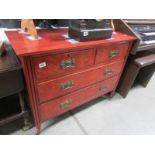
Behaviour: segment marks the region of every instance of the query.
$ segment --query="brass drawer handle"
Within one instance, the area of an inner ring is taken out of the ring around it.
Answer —
[[[103,86],[99,88],[100,91],[104,91],[108,89],[108,86]]]
[[[114,57],[118,56],[119,50],[113,50],[109,52],[109,57],[113,58]]]
[[[113,73],[112,70],[113,69],[106,69],[105,71],[105,75],[111,75]]]
[[[72,59],[64,60],[62,60],[60,65],[63,69],[67,68],[74,67],[75,63],[75,59],[73,57]]]
[[[73,101],[70,99],[60,104],[60,108],[63,109],[67,107],[71,104],[72,104]]]
[[[73,81],[67,81],[66,83],[62,83],[61,85],[61,89],[64,90],[71,88],[72,88],[73,84],[74,85]]]

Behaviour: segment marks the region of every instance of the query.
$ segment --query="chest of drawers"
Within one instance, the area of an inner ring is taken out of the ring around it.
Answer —
[[[70,40],[63,37],[67,32],[67,30],[41,30],[38,32],[42,39],[33,41],[27,39],[25,34],[22,34],[17,31],[11,31],[6,33],[15,52],[19,57],[22,63],[25,76],[31,109],[33,114],[36,127],[39,134],[41,127],[41,123],[47,120],[55,117],[70,110],[88,102],[100,96],[108,93],[113,96],[120,78],[123,69],[128,55],[133,42],[134,42],[135,38],[119,33],[114,34],[112,39],[108,40],[93,41],[76,43],[71,43]]]

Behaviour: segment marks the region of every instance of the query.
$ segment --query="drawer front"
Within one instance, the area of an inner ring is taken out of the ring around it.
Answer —
[[[88,68],[88,67],[93,65],[94,64],[95,54],[95,50],[93,49],[87,49],[89,50],[85,50],[73,52],[62,54],[51,55],[42,57],[36,57],[32,59],[32,65],[33,63],[36,78],[39,79],[45,78],[53,76],[53,77],[58,76],[60,76],[68,74],[79,69]]]
[[[43,121],[48,120],[46,119],[52,118],[70,110],[83,104],[97,97],[112,91],[116,85],[117,79],[118,81],[118,76],[116,76],[114,77],[102,82],[100,82],[94,85],[92,85],[83,89],[81,89],[65,96],[63,96],[59,98],[45,103],[40,105],[41,119]]]
[[[125,61],[117,61],[119,62],[115,62],[108,65],[103,65],[98,67],[74,74],[73,74],[52,80],[40,83],[37,86],[39,101],[41,103],[56,97],[61,96],[76,90],[83,87],[90,85],[105,79],[113,76],[120,73],[121,69],[122,69],[123,63]]]
[[[119,59],[124,59],[127,53],[129,44],[119,44],[121,45],[116,45],[105,47],[101,47],[97,48],[97,53],[96,57],[95,64],[104,63],[112,61]]]

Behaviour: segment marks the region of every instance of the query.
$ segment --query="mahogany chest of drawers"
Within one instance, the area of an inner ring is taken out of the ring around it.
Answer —
[[[71,42],[73,41],[64,37],[67,33],[66,29],[62,30],[39,30],[39,36],[43,39],[37,40],[28,40],[26,34],[22,34],[17,31],[7,31],[6,34],[16,54],[20,59],[23,65],[24,72],[28,91],[30,104],[34,119],[38,134],[41,129],[41,124],[42,122],[55,117],[70,110],[83,104],[100,96],[108,93],[113,96],[120,78],[123,69],[128,55],[131,48],[133,42],[135,38],[130,36],[119,33],[114,33],[112,39],[106,40],[93,41],[85,42]]]

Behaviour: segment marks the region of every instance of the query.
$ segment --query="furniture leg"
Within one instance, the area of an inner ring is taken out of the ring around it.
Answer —
[[[122,79],[121,84],[118,89],[119,94],[123,96],[125,98],[127,95],[135,80],[137,76],[140,69],[140,68],[132,63],[132,65],[131,63],[127,69],[127,71],[124,77],[124,79]]]
[[[112,98],[115,94],[115,90],[114,90],[110,93],[109,97]]]
[[[27,131],[28,129],[32,128],[33,124],[30,120],[30,115],[27,111],[27,113],[23,115],[24,123],[23,131]],[[26,112],[25,103],[24,101],[22,92],[18,93],[19,97],[19,101],[22,113],[25,113]]]
[[[138,74],[138,78],[137,82],[138,80],[140,84],[144,87],[146,87],[149,82],[151,78],[154,73],[155,69],[155,65],[150,65],[150,66],[142,68],[139,75]]]
[[[23,112],[25,111],[25,102],[24,101],[22,92],[21,92],[17,94],[19,95],[19,101],[22,113]]]
[[[37,126],[36,124],[36,135],[39,135],[41,131],[41,123],[40,122]]]

